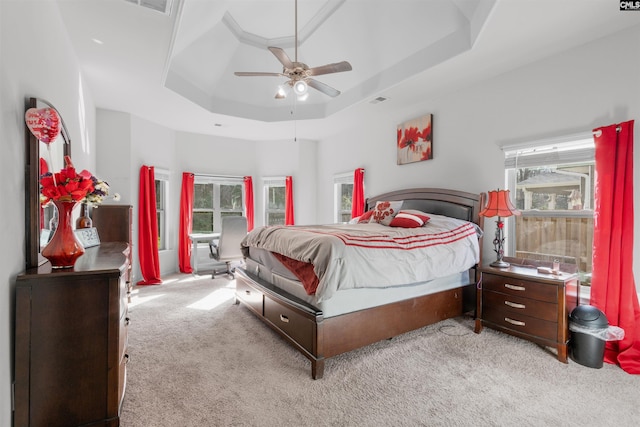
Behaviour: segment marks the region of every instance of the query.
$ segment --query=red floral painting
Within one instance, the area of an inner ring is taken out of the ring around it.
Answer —
[[[397,127],[397,164],[399,165],[433,159],[432,142],[432,114],[429,114],[403,123]]]

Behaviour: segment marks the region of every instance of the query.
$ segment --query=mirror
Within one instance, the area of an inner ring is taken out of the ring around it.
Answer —
[[[71,151],[70,139],[60,111],[47,101],[37,98],[30,98],[24,112],[30,108],[44,108],[49,107],[55,109],[60,117],[60,132],[56,139],[48,145],[38,140],[31,132],[25,123],[26,154],[25,193],[26,257],[26,268],[36,267],[46,261],[40,254],[41,249],[47,241],[51,233],[49,223],[56,209],[51,205],[45,208],[40,207],[40,193],[39,178],[42,172],[41,167],[47,167],[50,172],[59,171],[64,166],[64,156],[70,155]]]

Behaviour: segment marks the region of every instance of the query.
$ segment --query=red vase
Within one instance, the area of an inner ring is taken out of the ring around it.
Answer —
[[[85,252],[84,248],[80,242],[76,237],[72,225],[72,211],[78,202],[53,201],[58,213],[58,223],[54,233],[51,239],[42,251],[42,255],[49,260],[53,268],[70,268],[74,266],[77,259]]]

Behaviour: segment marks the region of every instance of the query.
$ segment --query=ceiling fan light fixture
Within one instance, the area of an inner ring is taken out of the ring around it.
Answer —
[[[293,89],[296,94],[296,95],[301,96],[307,93],[308,87],[307,83],[303,80],[299,80],[294,83],[293,88]]]
[[[275,96],[276,99],[282,99],[286,98],[286,94],[287,95],[285,90],[281,85],[280,87],[279,85],[278,90]]]

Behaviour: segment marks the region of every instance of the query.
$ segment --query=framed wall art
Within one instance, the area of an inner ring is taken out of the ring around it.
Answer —
[[[397,126],[397,164],[400,165],[433,159],[432,122],[432,114],[428,114],[405,122]]]

